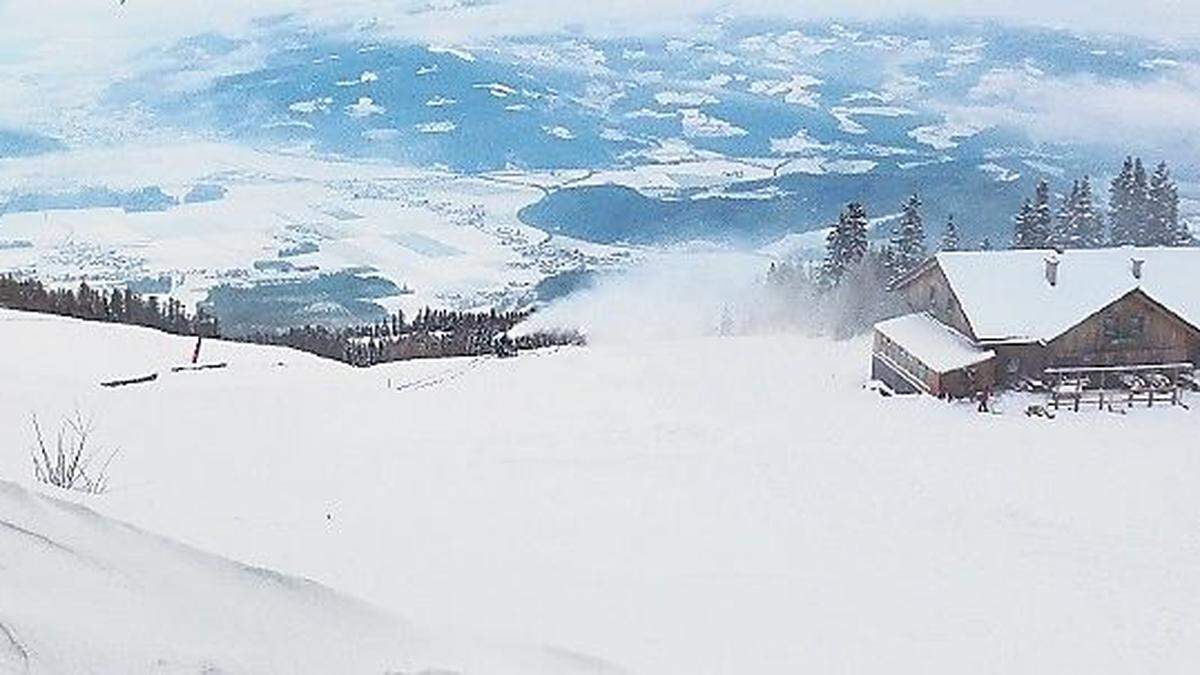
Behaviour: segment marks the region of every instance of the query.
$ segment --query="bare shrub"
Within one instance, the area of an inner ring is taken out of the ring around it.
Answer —
[[[35,478],[40,482],[64,489],[90,494],[102,494],[108,490],[108,468],[117,454],[116,450],[105,452],[91,447],[91,438],[95,428],[92,421],[77,410],[70,416],[65,418],[60,424],[53,447],[49,447],[36,415],[32,416],[32,423],[35,439],[31,452]]]

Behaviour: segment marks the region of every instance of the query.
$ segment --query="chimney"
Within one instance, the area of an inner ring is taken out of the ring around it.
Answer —
[[[1145,260],[1138,258],[1131,258],[1131,271],[1134,278],[1138,280],[1141,280],[1143,276],[1143,271]]]
[[[1055,287],[1058,281],[1058,269],[1060,261],[1056,255],[1052,254],[1045,258],[1045,277],[1050,286]]]

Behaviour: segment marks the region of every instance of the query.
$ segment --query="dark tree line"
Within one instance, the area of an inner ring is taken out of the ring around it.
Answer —
[[[1049,184],[1045,180],[1038,182],[1033,199],[1024,202],[1014,220],[1013,248],[1023,249],[1044,248],[1066,249],[1129,245],[1144,246],[1188,246],[1195,243],[1186,225],[1180,218],[1178,189],[1165,162],[1158,164],[1152,174],[1147,171],[1140,158],[1127,157],[1120,171],[1110,184],[1107,211],[1102,211],[1096,203],[1088,176],[1074,181],[1071,190],[1063,198],[1057,210],[1053,208]]]
[[[190,313],[182,303],[172,298],[162,301],[156,296],[143,297],[126,289],[98,290],[83,282],[75,289],[50,289],[37,279],[20,279],[10,276],[0,276],[0,307],[11,309],[51,314],[89,320],[151,327],[171,334],[213,337],[219,335],[218,319],[201,311]]]
[[[545,331],[511,337],[508,332],[530,316],[531,311],[509,312],[465,312],[424,308],[410,320],[399,311],[380,322],[345,328],[332,328],[316,325],[310,325],[272,332],[256,332],[245,338],[249,342],[290,347],[360,367],[365,367],[382,363],[415,359],[490,355],[511,356],[522,350],[564,345],[583,345],[585,338],[577,331]]]
[[[584,337],[576,331],[543,331],[511,337],[508,332],[531,315],[531,311],[473,313],[424,308],[410,320],[400,311],[382,322],[345,328],[311,325],[274,332],[260,332],[235,340],[260,344],[285,346],[357,366],[368,366],[386,362],[423,358],[488,355],[512,356],[519,351],[551,346],[584,344]],[[52,289],[37,280],[0,276],[0,307],[105,322],[144,326],[179,335],[221,337],[217,319],[200,309],[191,314],[182,303],[172,298],[162,301],[156,296],[143,297],[126,289],[96,290],[84,282],[75,289]]]

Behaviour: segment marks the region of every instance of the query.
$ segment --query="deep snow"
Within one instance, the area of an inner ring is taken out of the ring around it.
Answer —
[[[0,483],[0,673],[311,673],[602,672],[604,663],[559,650],[505,647],[427,634],[374,607],[345,597],[315,583],[215,557],[102,516],[81,505],[37,495],[5,480]]]
[[[138,329],[0,312],[0,477],[28,483],[28,415],[50,419],[77,406],[96,417],[103,443],[121,448],[110,494],[85,501],[101,512],[234,559],[313,579],[403,615],[434,632],[484,635],[507,644],[547,644],[601,658],[637,673],[962,672],[1186,673],[1200,667],[1200,473],[1196,413],[1179,409],[1064,415],[1051,421],[1011,414],[989,415],[925,398],[881,398],[865,390],[867,342],[833,342],[790,334],[600,342],[591,347],[530,354],[514,360],[457,360],[396,364],[363,371],[284,350],[218,343],[205,346],[205,359],[229,361],[223,371],[165,375],[154,385],[109,391],[96,386],[106,376],[142,374],[185,359],[192,342]]]

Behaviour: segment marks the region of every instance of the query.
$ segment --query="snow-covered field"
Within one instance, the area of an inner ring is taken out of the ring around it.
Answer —
[[[79,150],[0,162],[0,273],[18,272],[69,285],[85,279],[94,285],[118,285],[147,278],[170,277],[172,295],[191,307],[214,286],[312,278],[319,274],[366,268],[409,292],[380,300],[388,308],[412,312],[425,306],[459,309],[484,309],[527,304],[536,282],[561,271],[625,266],[634,253],[627,249],[555,237],[519,222],[517,212],[544,194],[527,180],[498,181],[381,162],[318,159],[310,156],[251,150],[227,144],[197,143],[171,146]],[[148,211],[101,204],[115,193],[126,197],[147,188],[179,202]],[[12,205],[32,198],[65,200],[73,207],[17,211]],[[96,166],[113,167],[97,177]]]
[[[1200,417],[1182,408],[1064,415],[1053,421],[1025,418],[1011,401],[1006,415],[989,415],[923,398],[881,398],[863,389],[867,345],[786,334],[597,342],[591,347],[528,354],[519,358],[417,362],[359,371],[282,349],[206,343],[205,360],[229,361],[226,370],[172,375],[167,367],[187,357],[192,341],[134,329],[0,311],[0,477],[33,487],[27,453],[30,414],[50,421],[77,407],[97,420],[99,444],[121,448],[107,496],[75,499],[100,513],[244,563],[306,577],[403,617],[434,635],[467,635],[472,644],[553,645],[539,653],[582,671],[609,663],[634,673],[1133,673],[1191,673],[1200,667],[1200,460],[1195,450]],[[158,568],[200,555],[124,529],[130,549],[104,554],[136,573],[117,580],[94,572],[60,604],[28,591],[32,560],[65,561],[26,542],[29,553],[0,551],[0,619],[42,650],[75,649],[61,638],[82,598],[134,597],[143,569],[148,597],[175,578]],[[0,491],[2,519],[103,548],[91,529],[110,526],[5,486]],[[205,608],[266,592],[226,563],[204,558],[187,569],[208,592],[181,595]],[[325,606],[285,588],[271,601],[284,611],[345,627],[358,610],[338,597]],[[168,639],[204,633],[204,616],[185,627],[173,599],[147,605]],[[163,371],[154,384],[106,391],[99,380]],[[243,653],[210,635],[194,644],[196,658]],[[505,670],[485,659],[444,665],[477,674]],[[324,634],[308,626],[294,638],[316,651]],[[254,624],[258,605],[230,618],[232,625]]]

